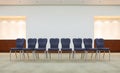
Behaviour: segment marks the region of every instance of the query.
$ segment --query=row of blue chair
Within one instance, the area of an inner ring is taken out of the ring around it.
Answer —
[[[75,57],[74,55],[79,52],[83,52],[83,56],[81,53],[81,58],[85,58],[86,60],[88,52],[92,52],[96,53],[96,57],[97,59],[99,53],[99,57],[100,59],[100,54],[102,51],[107,52],[109,52],[109,61],[110,59],[110,50],[109,48],[105,48],[104,45],[104,39],[95,39],[96,48],[94,48],[92,47],[93,41],[91,38],[84,38],[83,40],[80,38],[73,38],[72,40],[74,45],[74,49],[73,51],[71,47],[70,49],[70,42],[71,42],[70,38],[63,38],[61,39],[61,43],[62,47],[60,51],[58,46],[59,44],[59,38],[51,38],[50,41],[50,49],[49,47],[47,51],[46,45],[48,40],[47,38],[39,38],[38,41],[38,48],[36,48],[37,39],[35,38],[29,38],[27,42],[28,42],[28,46],[29,47],[25,48],[24,49],[25,39],[16,39],[16,48],[11,48],[10,51],[10,61],[11,59],[11,53],[13,52],[17,53],[15,52],[21,52],[19,53],[23,55],[19,55],[22,56],[24,59],[25,57],[24,53],[25,54],[27,52],[32,52],[33,54],[33,58],[36,58],[40,56],[36,54],[40,52],[44,52],[46,54],[46,58],[48,58],[48,53],[50,58],[51,58],[51,53],[56,52],[58,53],[58,57],[59,59],[59,54],[60,52],[62,57],[62,53],[65,52],[70,53],[69,58],[73,58]],[[84,49],[82,46],[82,40],[84,44]],[[105,54],[106,53],[104,53],[103,58]],[[17,59],[17,54],[16,57]],[[29,54],[28,57],[29,59]],[[92,54],[91,57],[92,59]]]

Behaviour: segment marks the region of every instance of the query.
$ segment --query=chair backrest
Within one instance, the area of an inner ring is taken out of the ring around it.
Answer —
[[[29,38],[28,41],[28,48],[33,49],[35,48],[37,40],[36,38]]]
[[[84,38],[83,41],[84,43],[84,47],[87,49],[92,48],[92,39],[90,38]]]
[[[100,38],[101,39],[95,39],[96,47],[99,48],[104,48],[104,39]]]
[[[16,48],[23,48],[24,47],[25,39],[21,39],[19,38],[17,39],[16,40]]]
[[[70,48],[70,39],[68,38],[62,38],[61,40],[62,48]]]
[[[50,41],[50,48],[58,48],[59,43],[59,39],[57,38],[51,38]]]
[[[74,49],[75,48],[82,48],[82,39],[80,38],[73,38]]]
[[[47,38],[39,38],[38,41],[38,48],[46,48],[47,40]]]

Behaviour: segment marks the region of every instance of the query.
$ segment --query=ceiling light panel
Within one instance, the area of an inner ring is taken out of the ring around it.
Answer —
[[[120,0],[102,0],[102,4],[120,4]]]
[[[19,4],[38,4],[39,2],[39,0],[19,0]]]
[[[62,0],[62,4],[82,4],[83,0]]]
[[[59,6],[60,4],[62,5],[65,4],[63,5],[72,4],[76,5],[74,4],[79,5],[120,5],[120,0],[0,0],[0,5],[48,5],[46,4],[56,5],[58,4]]]
[[[39,4],[62,4],[62,0],[39,0]]]
[[[101,3],[101,0],[83,0],[83,3],[86,4],[97,4]]]
[[[14,4],[18,3],[18,0],[0,0],[0,4]]]

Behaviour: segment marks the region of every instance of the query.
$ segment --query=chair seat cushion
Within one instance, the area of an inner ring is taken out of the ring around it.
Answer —
[[[74,48],[75,51],[84,51],[86,49],[82,48]]]
[[[97,51],[99,49],[95,48],[86,48],[86,50],[91,51]]]
[[[59,51],[59,48],[48,48],[48,51]]]
[[[36,48],[33,50],[41,51],[45,51],[47,49],[45,48]]]
[[[98,50],[109,50],[109,48],[98,48]]]
[[[12,48],[9,50],[22,50],[22,48]]]
[[[25,51],[35,50],[33,48],[23,48],[24,52]]]
[[[72,51],[72,48],[61,48],[61,51]]]

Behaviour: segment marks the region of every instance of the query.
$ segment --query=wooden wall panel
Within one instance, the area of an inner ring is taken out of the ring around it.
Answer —
[[[9,52],[10,50],[10,48],[15,48],[16,46],[16,40],[0,40],[0,52]],[[26,45],[25,43],[24,48]]]
[[[105,40],[105,47],[109,47],[112,52],[120,52],[120,40]]]
[[[12,48],[16,47],[16,40],[0,40],[0,52],[9,52],[10,48]],[[110,48],[111,52],[120,52],[120,40],[105,40],[105,47],[106,47]],[[25,43],[25,45],[24,48],[26,45]]]
[[[105,40],[105,47],[110,48],[111,52],[120,52],[120,40]],[[96,46],[96,45],[95,44],[95,46]]]

